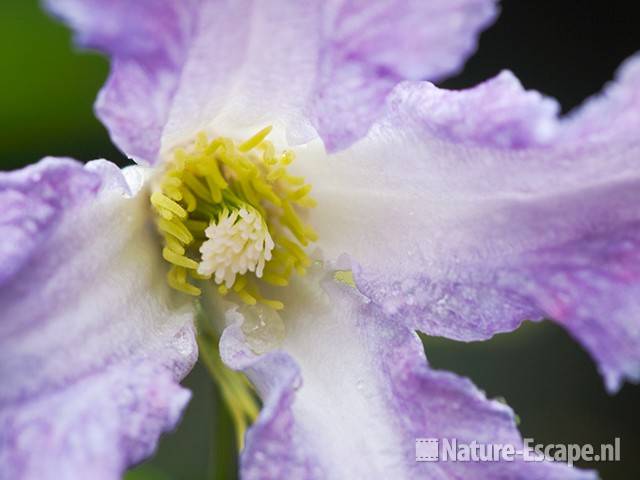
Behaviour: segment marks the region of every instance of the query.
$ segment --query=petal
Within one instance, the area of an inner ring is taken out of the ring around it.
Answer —
[[[44,242],[51,229],[59,221],[64,209],[93,196],[100,186],[100,179],[95,175],[81,168],[79,164],[71,160],[61,159],[45,159],[40,164],[27,167],[20,171],[9,173],[0,172],[0,203],[4,206],[0,219],[0,287],[17,272],[18,272],[35,252],[38,246]]]
[[[306,478],[432,478],[436,479],[475,478],[563,479],[594,478],[592,474],[549,463],[500,462],[496,463],[420,463],[415,461],[415,439],[423,437],[456,438],[461,442],[509,443],[519,447],[522,442],[515,426],[513,412],[503,404],[489,400],[469,381],[452,374],[429,369],[418,337],[405,326],[389,320],[377,306],[364,300],[354,289],[326,280],[323,289],[311,280],[294,284],[284,311],[287,334],[281,350],[258,356],[248,348],[240,326],[236,323],[225,330],[221,342],[222,357],[231,367],[243,369],[255,383],[264,401],[264,410],[248,435],[241,460],[242,476],[248,479]]]
[[[126,468],[152,454],[160,433],[175,427],[190,394],[176,383],[192,368],[196,354],[191,306],[173,297],[165,283],[159,246],[148,216],[148,194],[140,188],[142,172],[139,166],[121,173],[114,165],[101,160],[85,166],[70,160],[48,159],[21,171],[0,174],[0,197],[4,199],[0,222],[2,288],[0,292],[0,452],[0,478],[80,478],[119,479]]]
[[[168,118],[172,98],[176,91],[179,73],[184,63],[195,21],[196,0],[142,0],[131,2],[124,0],[44,0],[47,8],[70,24],[76,33],[75,40],[84,47],[100,50],[108,54],[112,59],[110,76],[99,95],[95,106],[96,114],[107,127],[114,143],[130,157],[141,163],[153,163],[156,159],[162,132]]]
[[[515,328],[524,320],[551,316],[567,328],[595,357],[609,389],[615,391],[624,377],[640,381],[640,209],[640,177],[638,173],[640,112],[640,56],[629,60],[603,94],[566,119],[557,120],[555,103],[533,92],[525,92],[511,74],[505,73],[474,89],[456,92],[440,90],[427,83],[409,83],[399,86],[389,100],[385,117],[371,129],[369,136],[348,150],[321,163],[303,151],[297,169],[313,184],[318,206],[311,220],[320,237],[319,245],[330,260],[348,252],[359,265],[357,281],[362,291],[391,314],[428,333],[464,340],[482,339]]]
[[[290,143],[305,143],[319,133],[331,149],[346,145],[364,133],[383,105],[384,97],[399,79],[440,78],[457,70],[475,48],[476,37],[496,16],[495,0],[468,0],[420,2],[385,1],[374,4],[360,1],[292,1],[251,2],[141,1],[133,5],[121,0],[47,0],[48,7],[67,21],[77,32],[77,40],[83,45],[104,51],[112,57],[112,72],[96,104],[97,114],[110,130],[114,142],[137,161],[155,162],[160,150],[164,151],[206,129],[212,129],[218,134],[236,134],[272,124],[283,128]]]
[[[337,0],[328,16],[335,22],[327,35],[328,51],[321,59],[321,74],[318,80],[318,88],[313,105],[314,124],[329,151],[334,151],[345,147],[364,135],[383,109],[386,96],[400,80],[407,79],[436,81],[460,70],[464,62],[476,49],[476,41],[480,32],[494,21],[497,15],[496,2],[489,0],[440,0],[425,2],[410,2],[395,0],[368,2],[364,0]]]

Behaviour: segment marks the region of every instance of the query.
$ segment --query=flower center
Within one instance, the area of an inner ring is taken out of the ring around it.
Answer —
[[[280,301],[268,299],[261,294],[260,283],[285,287],[294,271],[303,276],[311,261],[303,249],[318,236],[301,218],[304,210],[315,206],[315,201],[308,196],[311,188],[302,178],[289,175],[287,168],[295,158],[292,151],[277,154],[272,143],[265,139],[272,129],[268,126],[243,143],[238,144],[226,137],[209,138],[201,132],[190,146],[174,150],[153,190],[151,202],[156,212],[157,226],[164,240],[163,257],[172,265],[167,278],[172,288],[197,297],[202,291],[189,280],[211,280],[217,284],[219,292],[224,295],[231,293],[250,306],[259,302],[276,309],[284,308]]]

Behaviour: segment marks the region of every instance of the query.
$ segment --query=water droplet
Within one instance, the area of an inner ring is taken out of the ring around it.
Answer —
[[[239,312],[243,315],[244,319],[242,326],[242,330],[245,335],[250,348],[257,354],[262,354],[278,347],[284,338],[285,334],[285,328],[283,320],[277,312],[268,306],[261,304],[257,304],[252,306],[244,305],[239,308]]]
[[[189,331],[184,329],[178,332],[174,338],[174,346],[177,352],[185,358],[191,356],[194,352],[194,343],[193,334]]]

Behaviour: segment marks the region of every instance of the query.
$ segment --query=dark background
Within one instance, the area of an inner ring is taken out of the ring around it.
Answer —
[[[598,469],[604,479],[640,479],[640,387],[627,385],[614,397],[607,395],[591,359],[562,329],[549,322],[528,324],[512,334],[499,335],[489,342],[464,344],[436,338],[424,339],[431,365],[468,376],[491,397],[504,397],[521,419],[521,433],[541,443],[610,443],[617,435],[622,441],[622,462],[616,463],[581,465]],[[106,158],[125,165],[126,160],[109,141],[108,134],[92,114],[92,102],[109,69],[106,60],[96,55],[76,52],[70,47],[70,33],[41,12],[36,0],[4,0],[0,6],[0,169],[7,170],[31,163],[46,155],[70,156],[83,160]],[[604,2],[505,0],[499,21],[482,35],[478,53],[469,60],[463,73],[441,84],[449,88],[467,88],[509,67],[526,86],[559,99],[565,112],[599,90],[610,79],[619,63],[640,48],[640,30],[634,1],[609,1]],[[217,392],[200,365],[184,382],[196,392],[178,432],[164,438],[155,457],[129,474],[127,479],[234,479],[236,466],[229,418],[219,404]]]

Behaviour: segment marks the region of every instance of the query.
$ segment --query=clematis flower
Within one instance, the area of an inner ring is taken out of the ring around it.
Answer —
[[[456,438],[460,440],[521,445],[512,411],[457,375],[429,368],[415,330],[462,340],[482,339],[517,328],[523,320],[553,317],[592,353],[610,391],[640,376],[640,330],[636,316],[640,285],[638,141],[640,114],[640,57],[629,59],[603,93],[568,118],[558,118],[555,101],[525,90],[508,71],[469,91],[445,91],[428,82],[455,71],[474,48],[476,35],[496,16],[494,2],[485,0],[415,2],[269,2],[49,0],[48,7],[71,24],[81,44],[110,54],[112,71],[95,107],[117,145],[140,165],[121,170],[103,159],[84,166],[70,159],[52,159],[0,176],[0,305],[4,316],[0,326],[0,474],[8,478],[114,478],[152,453],[160,433],[175,426],[190,394],[178,384],[197,358],[195,317],[199,350],[230,403],[239,432],[257,413],[247,383],[220,363],[249,377],[264,407],[246,435],[241,461],[242,478],[594,478],[594,474],[550,462],[415,463],[414,441],[416,437]]]

